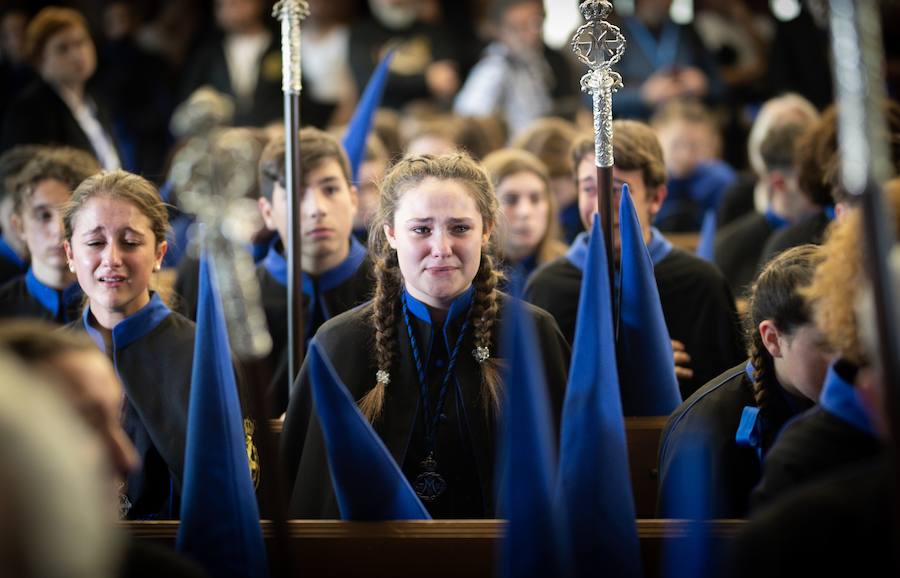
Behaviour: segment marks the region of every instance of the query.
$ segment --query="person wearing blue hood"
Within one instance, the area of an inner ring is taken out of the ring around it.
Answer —
[[[815,321],[824,336],[837,352],[837,359],[828,371],[818,405],[787,425],[764,462],[762,478],[751,496],[751,507],[759,511],[803,484],[878,455],[884,447],[864,404],[863,394],[856,385],[871,372],[872,352],[865,347],[860,332],[856,327],[856,296],[866,284],[864,269],[864,239],[861,209],[852,207],[829,231],[823,250],[826,255],[806,293],[812,305]],[[895,179],[885,186],[884,192],[887,203],[895,212],[900,206],[900,180]]]
[[[294,199],[300,203],[301,220],[299,224],[302,250],[299,260],[303,273],[303,335],[307,344],[325,321],[366,301],[370,296],[372,284],[372,265],[365,248],[352,234],[353,220],[358,208],[357,190],[352,184],[348,157],[337,139],[315,127],[300,130],[301,186]],[[288,231],[287,194],[285,187],[284,140],[277,138],[268,144],[260,158],[259,169],[260,196],[258,203],[264,222],[269,229],[278,233],[257,269],[264,309],[274,344],[269,360],[274,375],[267,391],[268,410],[274,418],[281,415],[287,407],[290,381],[287,371],[287,254],[284,244]]]
[[[73,148],[47,148],[39,153],[25,166],[16,181],[11,222],[20,236],[24,239],[31,257],[30,265],[25,274],[10,281],[0,289],[0,318],[27,317],[43,319],[62,324],[77,318],[82,300],[82,292],[72,271],[68,268],[63,248],[64,232],[62,213],[64,205],[69,201],[73,191],[82,181],[100,170],[98,163],[89,153]]]

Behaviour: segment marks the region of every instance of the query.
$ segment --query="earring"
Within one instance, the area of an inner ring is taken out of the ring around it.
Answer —
[[[68,262],[68,267],[69,271],[73,273],[75,272],[75,268],[74,263],[70,262]]]
[[[159,264],[155,264],[153,270],[155,272],[159,272],[161,268]]]

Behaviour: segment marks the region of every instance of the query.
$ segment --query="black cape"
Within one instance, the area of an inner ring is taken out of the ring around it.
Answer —
[[[256,273],[260,286],[262,303],[273,342],[273,348],[268,360],[272,378],[266,393],[266,403],[272,417],[278,417],[287,410],[290,381],[288,374],[288,318],[286,278],[284,274],[286,267],[285,258],[277,251],[281,244],[276,241],[263,261],[257,266]],[[354,269],[354,260],[349,254],[344,263],[316,278],[304,274],[303,300],[304,312],[304,348],[325,321],[368,300],[374,287],[371,259],[366,255]],[[351,251],[358,260],[364,253],[364,248],[353,240]],[[318,295],[314,302],[310,295]]]
[[[19,144],[37,144],[76,147],[97,156],[90,141],[74,117],[66,104],[51,86],[39,78],[15,100],[11,103],[6,112],[0,137],[0,153]],[[102,101],[97,100],[95,94],[90,94],[97,108],[97,118],[107,135],[116,147],[120,158],[124,158],[115,141],[111,122]]]
[[[760,254],[758,267],[761,268],[778,254],[790,248],[809,243],[817,245],[823,243],[824,235],[832,219],[823,211],[800,222],[773,233],[766,242]]]
[[[817,406],[787,425],[764,462],[761,480],[751,495],[751,506],[753,510],[764,508],[804,483],[825,476],[855,463],[867,460],[881,452],[884,446],[878,439],[858,429],[847,422]]]
[[[21,258],[0,234],[0,286],[4,285],[8,282],[15,278],[25,274],[28,268],[28,263]]]
[[[682,250],[675,248],[654,266],[654,270],[664,316],[670,337],[683,343],[692,360],[693,378],[680,381],[681,395],[684,400],[705,383],[745,358],[733,296],[727,283],[714,266]],[[564,336],[571,343],[574,337],[582,273],[567,257],[563,256],[539,268],[529,279],[525,292],[526,299],[554,316]]]
[[[733,564],[729,576],[740,578],[793,578],[799,576],[813,576],[817,578],[861,576],[899,576],[900,572],[896,562],[895,549],[897,528],[894,517],[898,497],[893,459],[889,456],[881,456],[869,462],[863,462],[796,489],[759,514],[744,528],[733,544]]]
[[[481,394],[480,368],[470,353],[474,348],[470,329],[463,339],[454,375],[462,393],[461,401],[450,391],[438,435],[438,457],[445,449],[443,443],[450,439],[453,460],[438,458],[452,489],[455,480],[459,481],[456,487],[475,494],[452,496],[462,510],[454,511],[439,504],[451,491],[427,506],[435,517],[490,517],[494,516],[495,420],[486,410]],[[292,391],[281,441],[282,461],[292,492],[288,514],[300,518],[338,518],[339,514],[331,483],[323,437],[315,415],[307,366],[304,365]],[[419,472],[417,454],[422,445],[417,372],[402,315],[398,315],[395,366],[391,368],[391,382],[387,389],[383,414],[375,421],[374,428],[411,482]],[[353,398],[359,399],[374,386],[376,368],[372,356],[374,333],[371,322],[372,304],[368,303],[329,320],[320,329],[315,339],[333,363]],[[570,349],[551,316],[538,308],[529,306],[527,310],[535,322],[553,411],[558,428],[570,355]],[[411,316],[421,351],[430,351],[430,328],[426,322]],[[500,350],[497,337],[501,333],[503,304],[510,298],[501,293],[501,313],[493,333],[491,356]],[[449,321],[447,336],[455,341],[461,321]]]
[[[77,283],[64,290],[56,290],[39,283],[30,273],[13,279],[0,288],[0,318],[30,318],[47,320],[59,324],[64,324],[79,318],[81,311],[83,299],[83,295]]]
[[[761,471],[760,458],[756,448],[736,443],[736,435],[745,407],[757,407],[753,394],[753,385],[745,362],[728,370],[702,387],[680,405],[669,418],[661,436],[659,455],[659,490],[658,513],[660,518],[680,518],[692,513],[680,510],[680,496],[673,494],[681,461],[699,436],[709,444],[710,464],[706,481],[709,493],[710,518],[737,518],[746,516],[750,493],[759,480]],[[763,456],[768,451],[778,432],[796,412],[779,395],[771,395],[768,411],[762,422],[763,431],[759,448]]]
[[[142,467],[127,478],[126,496],[131,504],[127,514],[128,519],[162,519],[178,517],[181,486],[183,480],[184,458],[195,333],[195,323],[168,309],[155,294],[149,304],[117,325],[113,331],[113,350],[107,353],[111,358],[124,388],[123,427],[133,442],[142,460]],[[69,325],[72,329],[85,330],[101,350],[105,350],[102,337],[88,322],[90,313],[87,307],[82,319]]]
[[[765,216],[753,211],[737,219],[719,230],[715,237],[714,259],[715,263],[734,291],[740,295],[744,295],[756,276],[763,247],[775,230]]]

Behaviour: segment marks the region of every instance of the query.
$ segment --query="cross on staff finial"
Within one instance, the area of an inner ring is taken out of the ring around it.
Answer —
[[[578,59],[594,71],[603,68],[608,70],[611,66],[619,61],[625,49],[625,39],[618,27],[609,23],[606,19],[612,10],[612,4],[607,0],[586,0],[579,6],[587,22],[577,30],[572,40],[572,48]]]

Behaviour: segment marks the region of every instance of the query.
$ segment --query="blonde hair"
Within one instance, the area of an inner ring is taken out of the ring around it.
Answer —
[[[494,234],[499,215],[498,203],[491,184],[484,170],[464,152],[438,156],[426,155],[405,157],[393,166],[382,182],[379,207],[370,227],[369,242],[370,255],[374,262],[375,290],[373,299],[372,322],[375,330],[374,349],[375,364],[379,372],[390,373],[396,356],[396,343],[399,338],[396,329],[402,285],[402,277],[396,252],[391,249],[384,232],[384,225],[393,226],[397,208],[402,196],[429,178],[454,181],[461,184],[469,191],[476,203],[486,231],[491,230],[491,237],[482,252],[478,270],[473,281],[475,291],[469,320],[473,330],[475,347],[489,347],[493,330],[499,311],[496,287],[502,276],[493,266]],[[500,398],[499,369],[496,360],[492,357],[481,363],[482,393],[486,408],[498,407]],[[359,400],[359,407],[370,422],[377,419],[383,408],[386,385],[382,380],[376,380],[374,387]]]
[[[857,326],[856,301],[862,290],[870,285],[864,266],[865,246],[862,211],[857,207],[852,209],[841,219],[835,222],[829,230],[824,246],[826,256],[818,268],[811,284],[804,293],[812,305],[815,323],[833,348],[840,352],[841,356],[851,362],[861,365],[869,363],[871,354],[863,344]],[[893,212],[895,230],[900,228],[900,179],[895,178],[887,183],[883,189],[885,198]]]
[[[537,263],[542,264],[548,262],[565,253],[566,247],[560,240],[557,201],[550,188],[549,174],[545,166],[538,157],[528,151],[516,149],[503,149],[489,154],[483,161],[483,166],[489,175],[496,190],[505,179],[515,174],[523,173],[529,173],[538,177],[543,184],[545,197],[548,203],[549,208],[545,232],[535,251]]]

